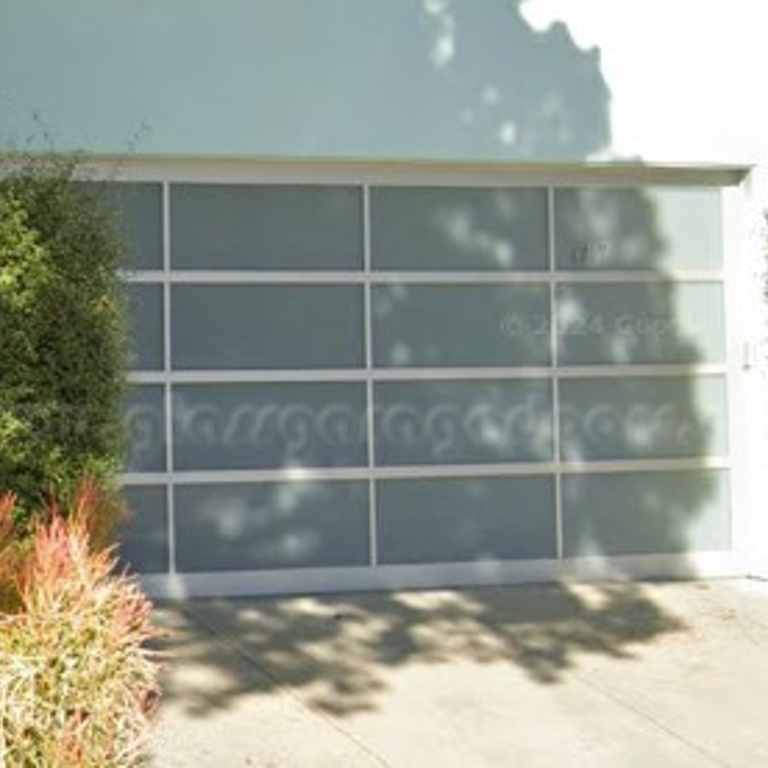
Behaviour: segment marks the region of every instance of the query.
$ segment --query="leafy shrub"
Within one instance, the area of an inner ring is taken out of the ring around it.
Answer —
[[[78,520],[86,529],[91,550],[97,552],[106,548],[113,542],[115,529],[125,519],[127,512],[122,494],[116,488],[102,486],[92,478],[85,478],[78,485],[74,493],[59,500],[49,497],[34,516],[41,522],[47,521],[56,516]],[[10,491],[0,496],[0,614],[17,611],[20,605],[19,580],[25,553],[31,544],[31,531],[14,519],[16,496]]]
[[[0,177],[0,416],[0,487],[17,493],[16,517],[25,521],[38,506],[40,492],[59,496],[71,494],[78,478],[88,474],[107,486],[119,467],[121,448],[121,414],[125,361],[123,293],[118,273],[123,248],[116,224],[90,190],[76,178],[77,164],[74,160],[49,159],[23,163]]]
[[[150,622],[151,605],[131,578],[115,573],[116,559],[112,548],[93,551],[85,517],[96,518],[85,505],[65,519],[54,507],[47,511],[48,520],[36,522],[27,549],[18,555],[19,612],[0,618],[0,765],[10,768],[21,766],[92,767],[139,765],[157,695],[157,665],[145,643],[156,634]],[[6,496],[3,502],[6,516],[13,497]]]

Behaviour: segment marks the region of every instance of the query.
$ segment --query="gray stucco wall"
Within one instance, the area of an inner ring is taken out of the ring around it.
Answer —
[[[48,132],[57,148],[83,147],[92,151],[191,154],[464,158],[575,159],[601,151],[609,144],[609,93],[596,51],[579,49],[563,23],[536,32],[524,18],[519,0],[216,0],[124,0],[118,3],[93,0],[4,0],[0,6],[0,142],[46,142]]]

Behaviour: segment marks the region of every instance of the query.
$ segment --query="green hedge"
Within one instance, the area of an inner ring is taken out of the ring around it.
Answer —
[[[36,506],[42,494],[66,498],[83,475],[109,485],[119,467],[121,451],[121,406],[124,382],[125,358],[123,293],[117,270],[122,263],[123,247],[116,223],[88,186],[76,179],[78,164],[72,159],[25,162],[0,176],[0,489],[17,493],[21,518]]]

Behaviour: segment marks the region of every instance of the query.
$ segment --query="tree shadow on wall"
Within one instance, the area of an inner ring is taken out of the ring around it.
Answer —
[[[559,283],[557,297],[559,359],[564,372],[580,369],[575,377],[560,379],[560,457],[567,466],[587,462],[674,460],[680,464],[637,473],[567,474],[563,480],[564,547],[566,556],[597,555],[665,554],[728,549],[731,543],[727,475],[724,471],[703,469],[703,457],[728,455],[726,390],[723,375],[697,375],[696,365],[725,365],[726,359],[722,285],[693,280],[673,281],[676,270],[720,268],[721,226],[718,189],[653,188],[560,190],[555,197],[558,267],[573,270],[573,278]],[[619,375],[603,379],[589,374],[591,366],[616,366]],[[579,282],[585,271],[596,273],[596,282]],[[614,272],[606,281],[600,281],[600,272]]]
[[[610,92],[600,70],[599,49],[584,50],[577,46],[565,24],[557,22],[542,32],[534,31],[520,10],[525,1],[476,3],[471,0],[423,0],[425,27],[430,36],[428,51],[433,80],[427,89],[431,96],[422,103],[414,105],[416,126],[427,133],[439,131],[441,126],[448,126],[449,135],[463,133],[486,145],[489,154],[508,153],[516,158],[543,160],[581,158],[597,153],[609,144],[610,134],[608,111]]]
[[[287,95],[274,113],[259,116],[265,134],[290,135],[294,144],[311,152],[334,153],[341,156],[439,157],[505,157],[560,160],[584,158],[607,147],[610,135],[607,107],[609,92],[599,67],[599,51],[578,48],[565,25],[558,22],[542,32],[534,31],[522,13],[523,0],[409,0],[387,4],[385,24],[376,2],[301,5],[302,24],[293,23],[290,44],[274,54],[287,77],[284,83]],[[286,3],[283,12],[289,17],[297,11]],[[336,51],[329,51],[323,41],[333,40]]]

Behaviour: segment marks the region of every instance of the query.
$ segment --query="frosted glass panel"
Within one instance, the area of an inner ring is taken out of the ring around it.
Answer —
[[[555,196],[555,221],[557,265],[563,269],[637,269],[663,271],[670,269],[719,269],[722,265],[722,231],[720,190],[713,188],[680,189],[676,188],[646,188],[642,189],[557,189]]]
[[[174,448],[175,468],[185,470],[361,466],[366,463],[365,414],[365,384],[312,383],[308,384],[284,383],[280,384],[240,384],[180,385],[174,387],[173,398]]]
[[[366,565],[369,560],[368,488],[365,482],[302,482],[287,483],[192,485],[177,487],[177,562],[181,572],[345,566]]]
[[[362,211],[360,190],[352,187],[318,186],[179,184],[171,188],[172,264],[177,269],[345,270],[362,268]]]
[[[724,307],[722,286],[717,284],[677,284],[653,282],[642,284],[563,285],[558,292],[559,360],[565,364],[721,363],[725,361]]]
[[[95,191],[116,214],[127,248],[127,267],[136,270],[159,270],[163,268],[162,239],[162,197],[160,184],[129,182],[93,183]]]
[[[504,559],[550,558],[556,555],[554,495],[553,483],[550,478],[487,478],[477,478],[380,481],[377,485],[377,501],[378,541],[380,562],[390,564],[451,562]]]
[[[721,377],[687,377],[653,378],[632,378],[561,381],[561,440],[563,455],[566,460],[594,460],[678,457],[727,454],[727,428],[725,382]]]
[[[443,286],[390,283],[373,287],[374,358],[377,366],[506,366],[546,365],[550,362],[549,307],[549,289],[545,286],[490,285],[456,286]]]
[[[444,381],[379,383],[375,385],[375,411],[376,457],[380,465],[474,463],[494,463],[550,460],[552,455],[551,385],[545,381]]]
[[[712,470],[685,471],[600,475],[576,475],[563,479],[564,547],[566,556],[624,555],[714,550],[724,550],[730,547],[730,520],[728,475],[726,471]]]
[[[371,194],[372,257],[374,268],[392,270],[542,270],[547,269],[547,210],[546,191],[542,189],[436,188],[408,188],[374,188]]]
[[[167,572],[168,568],[168,528],[166,490],[164,486],[130,486],[124,490],[130,514],[120,527],[118,533],[120,558],[134,570],[143,573]]]
[[[129,386],[124,409],[124,421],[126,433],[126,441],[125,472],[161,472],[166,470],[166,457],[164,391],[162,386],[151,385]]]
[[[277,369],[355,367],[363,365],[363,293],[359,286],[319,285],[266,286],[240,285],[209,286],[187,285],[174,287],[172,297],[172,345],[174,366],[179,369]]]
[[[130,368],[147,371],[161,370],[164,366],[163,353],[163,286],[134,283],[127,285],[129,318],[130,344]]]

